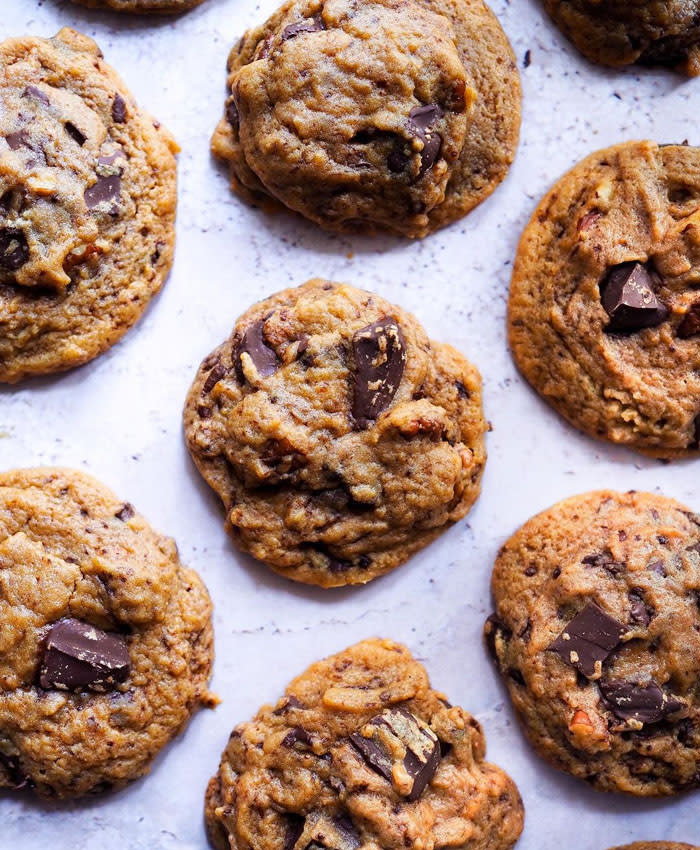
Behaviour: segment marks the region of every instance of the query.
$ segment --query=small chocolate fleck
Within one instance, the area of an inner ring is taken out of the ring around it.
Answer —
[[[46,689],[79,690],[87,689],[103,692],[111,689],[128,678],[131,666],[128,648],[124,636],[106,632],[80,620],[68,618],[56,622],[47,634],[39,678],[41,687]]]
[[[29,248],[25,235],[21,230],[10,228],[0,228],[0,267],[10,271],[15,271],[22,267],[29,259]]]
[[[396,320],[392,318],[387,318],[371,324],[357,331],[353,337],[353,350],[355,362],[353,377],[353,393],[352,414],[358,429],[367,428],[391,402],[399,387],[406,363],[406,349],[401,329]]]
[[[556,640],[549,646],[549,650],[556,652],[561,658],[589,678],[599,676],[601,666],[620,642],[621,638],[627,630],[626,626],[609,615],[593,602],[589,602],[569,623]]]
[[[644,723],[655,723],[661,721],[668,715],[680,710],[684,704],[674,696],[666,693],[656,682],[652,681],[646,685],[639,685],[626,681],[601,681],[599,685],[603,701],[608,708],[621,720],[634,720]]]
[[[397,792],[412,802],[420,796],[437,771],[440,761],[440,743],[438,737],[428,726],[404,708],[394,708],[386,710],[373,718],[359,731],[350,735],[350,740],[370,767],[391,782]],[[404,787],[397,788],[395,782],[395,766],[398,761],[412,782],[412,788],[407,792]],[[403,757],[397,757],[403,751]]]
[[[246,328],[234,349],[232,357],[238,378],[242,381],[246,380],[242,362],[243,354],[250,359],[260,377],[267,377],[271,375],[279,368],[280,362],[275,351],[266,344],[263,333],[264,325],[264,320],[258,320]]]
[[[619,265],[611,269],[600,284],[601,303],[611,319],[606,328],[606,332],[618,332],[623,331],[632,332],[658,325],[665,321],[668,315],[668,309],[657,297],[654,291],[654,281],[648,269],[638,261]]]
[[[122,124],[126,123],[127,117],[127,112],[126,103],[119,93],[115,93],[113,100],[111,111],[112,118],[115,123]]]

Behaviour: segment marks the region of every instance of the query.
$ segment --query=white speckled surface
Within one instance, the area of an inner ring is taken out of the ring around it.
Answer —
[[[518,237],[539,196],[561,172],[595,148],[633,137],[700,143],[697,119],[700,85],[664,72],[607,72],[586,64],[551,26],[535,0],[495,0],[493,6],[512,41],[521,67],[527,49],[532,63],[524,72],[523,137],[517,161],[504,185],[469,218],[419,243],[332,237],[297,219],[268,217],[243,206],[229,193],[224,175],[210,159],[207,142],[222,109],[226,53],[241,30],[264,19],[278,0],[210,0],[184,17],[146,20],[89,11],[60,0],[1,0],[0,35],[50,35],[66,24],[92,35],[142,103],[173,131],[181,145],[178,247],[173,275],[140,324],[106,355],[71,374],[0,391],[0,468],[56,463],[88,470],[138,506],[157,528],[176,536],[183,559],[203,575],[214,597],[217,652],[213,685],[224,701],[215,712],[201,712],[181,738],[160,756],[150,776],[119,794],[72,805],[47,805],[22,795],[0,794],[0,848],[203,849],[202,796],[232,726],[278,696],[286,682],[313,660],[373,633],[404,640],[427,665],[434,683],[483,721],[491,759],[507,768],[520,786],[528,815],[519,850],[599,850],[633,839],[661,838],[700,842],[696,795],[661,801],[638,801],[602,795],[542,765],[526,745],[480,641],[482,623],[490,610],[489,571],[499,544],[531,514],[570,494],[602,486],[660,490],[700,510],[697,468],[693,462],[666,465],[594,443],[571,430],[532,394],[515,372],[504,341],[504,311],[511,264]],[[180,409],[197,364],[229,331],[237,315],[253,300],[316,275],[370,288],[416,312],[431,334],[461,348],[483,370],[487,415],[493,423],[483,495],[468,519],[402,568],[364,588],[328,593],[294,586],[237,553],[225,537],[219,506],[188,460],[181,433]]]

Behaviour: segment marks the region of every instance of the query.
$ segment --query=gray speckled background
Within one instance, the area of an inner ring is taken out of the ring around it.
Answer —
[[[497,0],[493,6],[514,45],[524,84],[523,132],[518,158],[506,182],[472,216],[421,242],[327,236],[302,221],[265,215],[242,206],[228,191],[225,177],[208,156],[208,139],[223,106],[225,56],[237,35],[272,11],[278,0],[210,0],[184,17],[146,20],[89,11],[60,0],[1,0],[0,35],[51,35],[64,24],[93,35],[141,102],[174,132],[181,145],[178,245],[174,272],[140,324],[106,355],[71,374],[0,391],[0,468],[57,463],[90,471],[132,502],[160,529],[176,537],[184,560],[202,573],[214,598],[217,653],[213,686],[224,700],[216,712],[202,711],[183,735],[159,757],[150,776],[118,794],[73,805],[47,805],[22,795],[0,794],[0,848],[203,849],[202,795],[232,726],[278,696],[287,680],[316,658],[375,633],[405,641],[426,664],[435,684],[477,716],[486,729],[490,759],[507,768],[520,786],[528,815],[519,850],[599,850],[632,839],[661,838],[700,842],[696,796],[653,802],[604,796],[542,765],[525,743],[481,643],[482,622],[489,611],[489,569],[501,541],[533,513],[572,493],[603,486],[661,490],[700,510],[697,463],[662,464],[595,443],[571,430],[541,403],[515,373],[504,340],[504,311],[511,264],[519,234],[540,195],[564,170],[593,149],[631,137],[700,143],[697,123],[700,83],[656,71],[610,73],[589,65],[568,46],[544,16],[536,0]],[[456,345],[480,366],[484,377],[486,414],[493,423],[482,497],[469,517],[398,571],[364,588],[329,593],[293,586],[237,553],[224,535],[219,507],[190,464],[181,437],[180,408],[198,362],[228,333],[237,315],[254,300],[317,274],[372,289],[416,312],[431,334]],[[528,49],[532,64],[522,68]]]

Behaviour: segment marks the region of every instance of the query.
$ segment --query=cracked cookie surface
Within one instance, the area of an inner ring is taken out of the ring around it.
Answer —
[[[696,0],[611,0],[544,0],[544,7],[562,31],[589,60],[605,65],[622,66],[636,63],[654,65],[674,66],[691,76],[700,74],[700,2]]]
[[[573,497],[532,518],[509,539],[499,552],[491,579],[496,613],[486,623],[486,638],[530,742],[547,762],[592,784],[596,789],[645,796],[667,795],[699,786],[700,706],[697,689],[700,673],[700,517],[674,501],[651,493],[600,491]]]
[[[92,8],[106,8],[118,11],[137,13],[176,13],[185,11],[199,5],[204,0],[72,0],[80,5]]]
[[[344,285],[314,279],[297,288],[285,290],[253,306],[237,322],[230,338],[203,361],[190,391],[184,413],[187,446],[199,470],[225,504],[228,530],[241,548],[290,579],[326,587],[364,583],[396,567],[467,513],[479,493],[485,454],[480,375],[453,347],[430,341],[414,317],[376,295]]]
[[[505,175],[516,152],[520,121],[520,82],[512,51],[495,17],[480,0],[325,0],[290,0],[262,26],[247,32],[229,56],[226,110],[212,140],[212,152],[230,163],[232,188],[245,200],[270,208],[288,207],[334,232],[387,232],[418,238],[463,216],[490,194]]]
[[[65,370],[87,362],[112,345],[134,324],[163,282],[172,262],[176,197],[175,143],[169,134],[138,106],[91,39],[65,28],[52,39],[26,37],[6,40],[0,44],[0,327],[0,381],[13,382],[28,376]]]
[[[505,850],[513,846],[523,829],[523,807],[515,784],[502,770],[484,761],[485,740],[479,723],[462,708],[451,705],[431,687],[424,667],[414,660],[406,648],[389,640],[371,639],[312,665],[289,685],[276,706],[264,706],[252,721],[236,726],[207,792],[205,813],[209,837],[216,850],[302,850],[307,847],[346,850],[451,847],[466,850]]]
[[[521,372],[542,397],[572,424],[595,438],[612,441],[654,456],[669,457],[697,453],[700,428],[700,149],[686,146],[660,146],[648,141],[626,143],[592,154],[559,180],[540,203],[522,236],[514,266],[508,310],[510,348]]]
[[[29,469],[0,473],[0,788],[30,788],[45,796],[71,797],[120,787],[146,773],[154,756],[184,726],[197,706],[214,701],[207,689],[213,655],[210,601],[206,589],[196,573],[181,566],[174,541],[156,533],[129,503],[121,502],[98,482],[81,473],[62,469]]]

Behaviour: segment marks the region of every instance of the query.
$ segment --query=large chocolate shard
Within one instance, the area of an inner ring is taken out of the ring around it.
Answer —
[[[600,283],[601,303],[611,319],[605,330],[609,332],[632,332],[662,324],[668,316],[668,309],[658,298],[654,292],[652,275],[641,262],[622,263],[612,269]]]
[[[373,718],[358,732],[352,734],[349,739],[369,766],[388,780],[399,794],[412,802],[417,799],[434,776],[439,766],[441,755],[440,740],[429,727],[406,709],[398,708],[386,710]]]
[[[233,351],[233,363],[239,380],[244,381],[245,377],[242,358],[244,354],[248,356],[260,377],[267,377],[271,375],[279,368],[280,362],[275,351],[266,344],[263,333],[264,321],[260,320],[247,327]]]
[[[622,720],[634,720],[644,724],[651,724],[663,720],[667,715],[675,713],[684,707],[684,703],[673,696],[668,694],[655,682],[651,681],[646,685],[639,685],[626,681],[601,681],[599,685],[602,697],[605,704],[613,713],[617,717]]]
[[[371,324],[357,331],[353,337],[353,347],[355,362],[352,414],[359,429],[367,428],[391,402],[398,389],[406,365],[406,351],[403,336],[399,325],[393,318],[387,318]]]
[[[129,653],[125,638],[121,635],[106,632],[80,620],[69,618],[54,623],[47,635],[39,679],[41,687],[46,689],[107,691],[127,679],[131,667]]]
[[[345,815],[332,815],[319,812],[311,812],[305,819],[303,829],[293,845],[294,850],[356,850],[361,844],[360,836],[352,821]]]
[[[626,626],[609,615],[594,603],[589,602],[569,623],[556,640],[548,648],[554,651],[566,662],[572,665],[588,678],[599,678],[602,671],[602,665],[616,647],[627,630]]]

